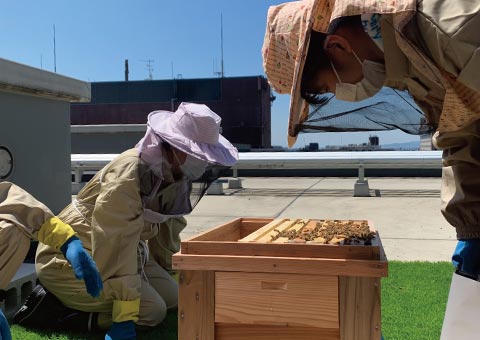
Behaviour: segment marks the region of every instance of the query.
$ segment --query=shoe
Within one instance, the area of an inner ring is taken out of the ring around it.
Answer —
[[[12,320],[13,324],[17,324],[25,327],[40,328],[45,328],[52,321],[52,315],[55,315],[58,310],[64,305],[51,293],[46,290],[43,286],[39,284],[34,289],[27,299],[24,304],[15,314]]]
[[[66,307],[57,297],[47,290],[41,285],[37,285],[25,302],[25,303],[15,314],[13,318],[13,323],[25,327],[30,328],[47,329],[59,331],[90,332],[98,331],[97,319],[98,313],[83,312]]]

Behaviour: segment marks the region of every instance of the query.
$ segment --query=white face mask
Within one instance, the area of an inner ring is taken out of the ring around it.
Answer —
[[[361,64],[364,77],[361,81],[355,84],[343,83],[340,78],[332,62],[330,61],[331,66],[339,82],[336,85],[336,89],[335,93],[336,99],[345,101],[354,102],[363,100],[371,97],[381,90],[385,79],[385,68],[384,64],[364,59],[363,64],[356,54],[352,51],[358,62]]]
[[[185,177],[193,181],[201,177],[205,171],[208,164],[208,161],[206,161],[199,159],[187,154],[186,158],[183,164],[180,165],[180,168]]]

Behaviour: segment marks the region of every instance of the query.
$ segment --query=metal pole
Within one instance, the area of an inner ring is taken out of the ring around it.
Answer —
[[[221,13],[221,77],[224,77],[224,64],[223,47],[223,13]]]
[[[360,182],[364,182],[365,171],[364,166],[365,165],[361,164],[359,166],[359,180]]]
[[[53,36],[54,52],[54,70],[56,73],[56,49],[55,32],[55,25],[53,25]]]
[[[75,171],[75,183],[80,183],[82,182],[82,178],[83,170],[79,168],[76,168]]]

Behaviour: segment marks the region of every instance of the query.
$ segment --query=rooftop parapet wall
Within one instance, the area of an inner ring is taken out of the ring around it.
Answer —
[[[89,102],[91,98],[91,88],[90,83],[85,82],[54,73],[0,58],[0,90],[13,92],[70,102]]]

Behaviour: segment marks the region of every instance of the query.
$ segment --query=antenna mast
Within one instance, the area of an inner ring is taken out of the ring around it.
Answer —
[[[221,56],[220,67],[220,71],[215,71],[217,64],[216,66],[216,61],[214,58],[213,63],[213,71],[214,75],[221,77],[224,77],[225,73],[224,72],[224,66],[223,47],[223,15],[221,12],[221,25],[220,29],[221,47]]]
[[[55,32],[55,23],[53,26],[53,37],[54,53],[54,70],[56,73],[56,49]]]
[[[223,13],[221,13],[221,77],[224,77],[224,65],[223,48]]]
[[[148,60],[139,60],[146,63],[146,67],[148,71],[148,76],[147,80],[153,80],[153,66],[154,60],[150,59],[146,59]]]

